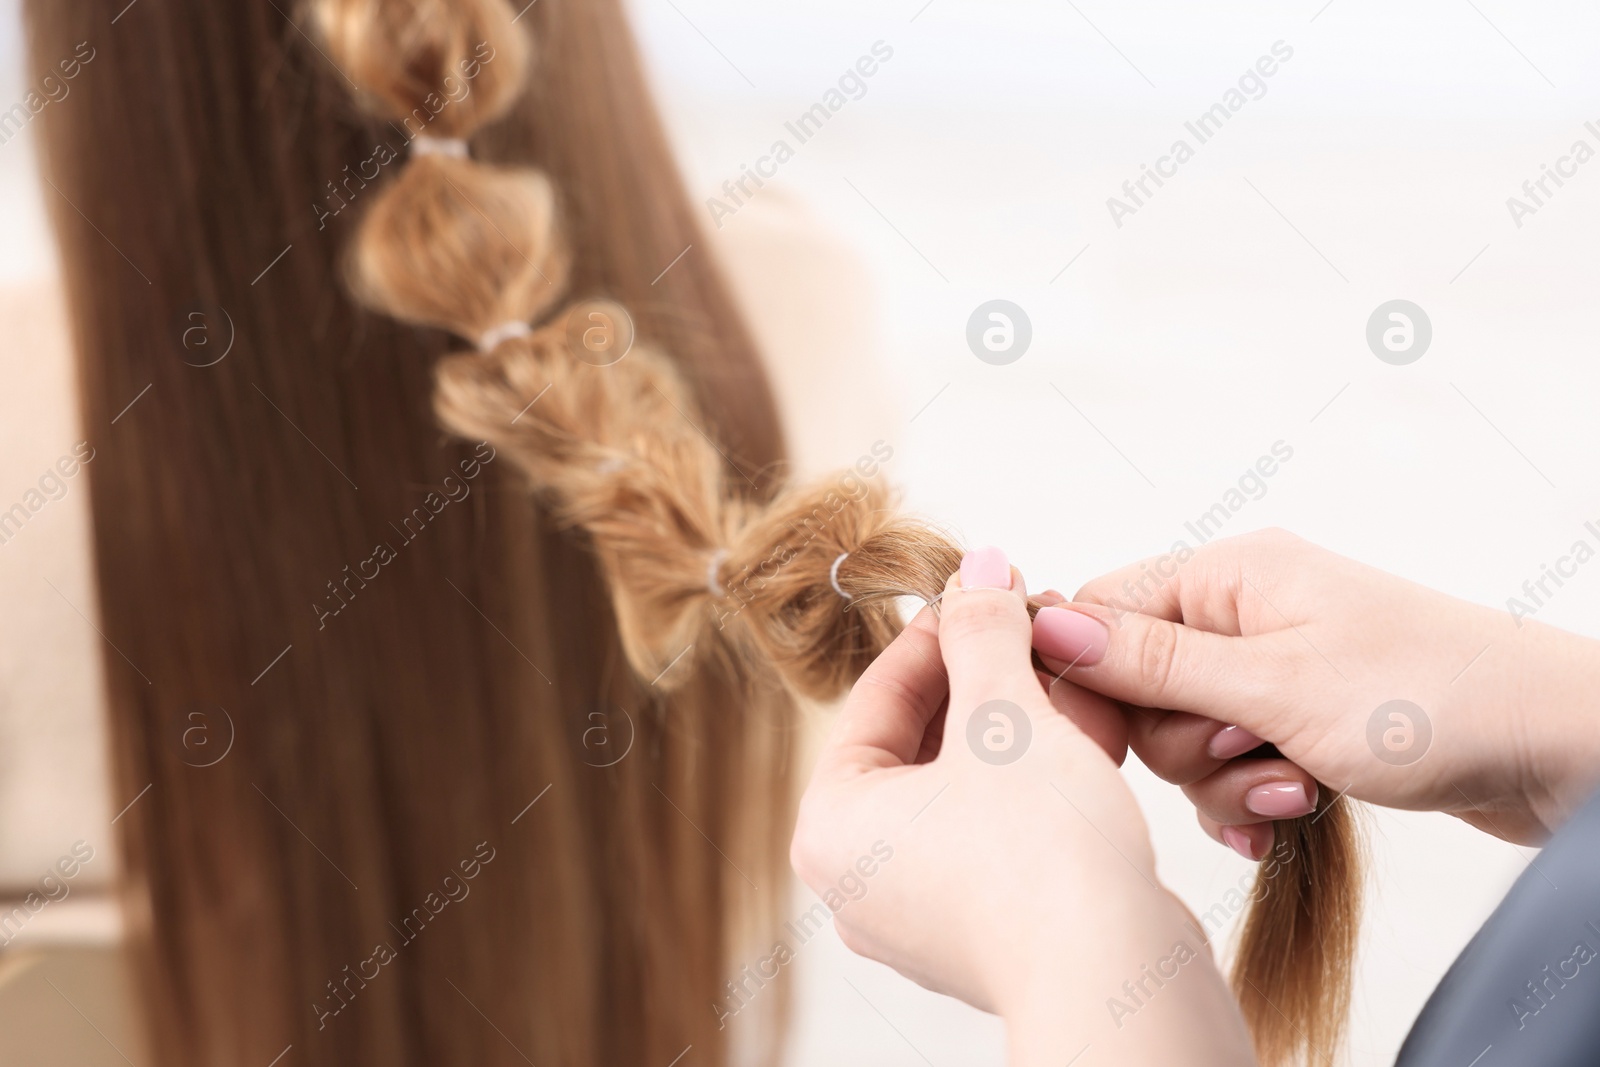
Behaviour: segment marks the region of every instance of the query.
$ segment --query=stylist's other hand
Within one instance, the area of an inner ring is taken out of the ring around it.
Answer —
[[[1254,1061],[1236,1006],[1182,905],[1158,883],[1147,828],[1107,749],[1074,723],[1099,724],[1118,713],[1105,699],[1060,684],[1055,705],[1031,665],[1030,629],[1021,578],[995,548],[969,553],[941,601],[939,617],[925,609],[863,675],[843,707],[802,802],[790,858],[799,876],[827,902],[844,944],[930,987],[1007,1018],[1013,1064],[1097,1064],[1247,1064]],[[1144,984],[1137,1015],[1126,1013],[1129,982]],[[1125,1004],[1121,1015],[1109,1009],[1113,997]]]
[[[1308,813],[1316,800],[1317,783],[1387,807],[1450,812],[1499,837],[1522,843],[1540,842],[1581,803],[1600,778],[1596,690],[1600,683],[1600,644],[1502,611],[1473,605],[1374,570],[1275,529],[1212,542],[1182,560],[1171,554],[1141,562],[1089,582],[1069,604],[1042,609],[1034,622],[1034,643],[1046,663],[1068,680],[1127,704],[1131,747],[1156,774],[1185,788],[1207,832],[1250,858],[1262,858],[1272,846],[1271,820]],[[1266,740],[1285,758],[1236,759]]]

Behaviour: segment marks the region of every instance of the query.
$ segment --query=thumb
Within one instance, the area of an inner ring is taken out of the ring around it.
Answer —
[[[1033,623],[1033,644],[1046,664],[1074,683],[1124,703],[1142,707],[1184,711],[1238,725],[1257,733],[1276,722],[1289,679],[1281,676],[1284,657],[1271,655],[1264,638],[1221,635],[1152,616],[1095,605],[1073,603],[1041,608]]]
[[[1026,707],[1040,703],[1043,691],[1031,663],[1031,634],[1022,579],[1000,549],[989,547],[974,549],[965,556],[958,574],[951,577],[940,600],[939,643],[949,680],[949,724],[960,728],[979,705],[1001,699]]]

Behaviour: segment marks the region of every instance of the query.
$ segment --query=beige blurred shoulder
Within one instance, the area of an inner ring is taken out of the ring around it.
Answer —
[[[797,198],[769,185],[708,235],[763,355],[784,419],[792,458],[799,473],[808,475],[854,464],[878,442],[896,443],[899,438],[899,415],[890,400],[882,360],[882,337],[871,277],[849,247]]]
[[[94,462],[84,463],[70,341],[60,284],[53,277],[0,281],[0,378],[8,386],[0,392],[0,606],[0,750],[7,754],[0,772],[0,896],[32,885],[80,839],[95,847],[96,861],[85,865],[80,880],[105,883],[111,872],[110,817],[100,676],[100,640],[92,622],[96,611],[90,559],[88,481]]]

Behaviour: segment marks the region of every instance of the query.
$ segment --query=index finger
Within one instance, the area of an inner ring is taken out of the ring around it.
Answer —
[[[1169,552],[1132,563],[1087,582],[1072,599],[1077,602],[1100,605],[1112,611],[1116,622],[1134,612],[1226,636],[1244,636],[1246,626],[1242,613],[1246,585],[1273,588],[1278,570],[1272,563],[1295,539],[1290,535],[1268,530],[1209,541],[1193,549],[1180,542]]]
[[[927,729],[943,705],[948,692],[948,681],[939,650],[937,618],[929,607],[920,612],[862,674],[848,696],[818,761],[816,774],[854,774],[915,763]]]

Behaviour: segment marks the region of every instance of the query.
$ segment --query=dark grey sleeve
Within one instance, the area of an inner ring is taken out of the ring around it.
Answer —
[[[1600,1066],[1600,796],[1598,792],[1559,830],[1459,956],[1425,1006],[1399,1052],[1396,1067],[1584,1067]]]

